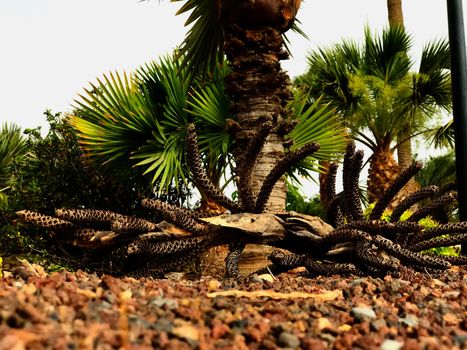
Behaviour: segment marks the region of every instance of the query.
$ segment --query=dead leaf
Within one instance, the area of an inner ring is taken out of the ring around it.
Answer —
[[[276,292],[272,290],[245,291],[237,290],[229,290],[227,291],[223,291],[208,293],[206,297],[213,298],[220,296],[229,297],[236,297],[259,298],[264,297],[272,299],[313,299],[319,302],[331,301],[343,296],[342,295],[342,290],[326,291],[319,293],[293,292],[289,293]]]

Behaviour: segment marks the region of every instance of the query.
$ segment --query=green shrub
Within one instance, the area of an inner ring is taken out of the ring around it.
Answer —
[[[85,157],[77,141],[76,131],[67,121],[67,117],[59,113],[52,113],[46,110],[45,114],[50,127],[46,135],[42,137],[40,128],[29,129],[24,132],[26,136],[25,145],[27,152],[20,157],[16,157],[11,163],[7,175],[9,179],[8,187],[3,193],[9,199],[0,201],[0,256],[34,252],[42,256],[53,253],[51,236],[45,230],[25,225],[17,219],[15,212],[24,209],[37,211],[49,215],[53,214],[56,208],[66,207],[71,208],[94,208],[110,210],[124,214],[151,217],[151,213],[143,212],[139,202],[144,197],[154,197],[154,187],[150,182],[150,178],[144,177],[137,169],[126,177],[114,172],[106,172],[105,165],[93,163],[89,158]],[[180,193],[172,191],[163,198],[170,202],[180,204],[186,201],[188,190]]]

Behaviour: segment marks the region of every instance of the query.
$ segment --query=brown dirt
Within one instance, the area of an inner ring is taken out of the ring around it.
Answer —
[[[49,274],[22,268],[0,279],[0,350],[45,349],[239,349],[385,349],[417,350],[422,349],[467,349],[467,268],[454,268],[437,277],[407,272],[401,277],[370,278],[333,276],[309,278],[299,273],[281,274],[271,281],[257,277],[236,281],[204,277],[193,281],[180,274],[172,274],[170,279],[157,280],[151,279],[116,278],[108,275],[100,276],[79,271],[74,273],[65,271]]]

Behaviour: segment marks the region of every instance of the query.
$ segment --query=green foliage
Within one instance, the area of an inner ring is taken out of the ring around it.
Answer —
[[[229,101],[224,92],[223,78],[227,72],[225,65],[217,67],[213,80],[207,83],[198,79],[192,79],[191,74],[186,68],[182,69],[177,60],[167,57],[158,61],[147,64],[128,77],[117,73],[98,81],[98,85],[91,85],[92,89],[87,89],[77,102],[79,107],[75,116],[71,118],[71,122],[78,131],[81,142],[87,153],[108,166],[112,173],[128,173],[139,167],[142,175],[151,175],[150,181],[157,186],[159,193],[166,192],[173,187],[182,190],[188,183],[188,171],[185,159],[185,145],[186,125],[195,121],[200,139],[201,150],[211,168],[210,173],[215,172],[219,177],[225,170],[227,154],[231,143],[230,136],[226,131],[226,121],[228,117]]]
[[[181,67],[176,59],[167,57],[156,62],[152,62],[140,68],[128,77],[116,73],[104,78],[87,90],[77,103],[79,107],[71,121],[78,132],[80,140],[87,154],[105,164],[113,174],[124,173],[140,168],[143,176],[150,175],[152,183],[157,185],[160,192],[183,185],[190,185],[190,176],[185,159],[185,142],[186,124],[195,122],[202,155],[208,173],[213,183],[219,183],[223,175],[227,184],[233,180],[227,169],[233,169],[232,158],[233,137],[228,131],[228,124],[230,117],[230,101],[224,89],[224,78],[229,72],[227,63],[218,66],[208,81],[190,75],[187,69]],[[289,106],[299,122],[287,137],[293,140],[292,150],[312,141],[319,142],[321,146],[319,151],[299,164],[295,171],[304,176],[310,176],[310,172],[318,169],[317,160],[337,159],[342,153],[347,143],[346,131],[331,109],[326,105],[309,102],[306,95],[298,96]]]
[[[394,26],[385,30],[378,36],[372,34],[368,28],[365,29],[365,39],[362,46],[348,39],[327,49],[319,49],[311,53],[308,59],[309,67],[308,72],[296,80],[296,85],[306,90],[315,98],[320,98],[325,103],[329,103],[343,118],[355,138],[372,149],[383,143],[388,144],[402,133],[411,137],[422,131],[427,131],[427,121],[432,119],[442,110],[449,111],[451,107],[450,76],[447,69],[449,62],[449,48],[446,40],[435,41],[425,46],[422,53],[422,58],[418,71],[411,71],[414,64],[408,54],[411,44],[411,37],[400,27]],[[371,132],[372,138],[367,135],[367,131]]]
[[[26,140],[22,135],[19,127],[13,124],[11,125],[3,124],[0,130],[0,208],[6,208],[8,204],[8,197],[6,193],[10,186],[10,177],[11,169],[16,159],[20,158],[26,154],[27,150]]]
[[[299,188],[288,182],[287,185],[286,210],[320,217],[325,219],[326,212],[319,199],[319,195],[314,196],[313,198],[309,199],[303,196]]]
[[[26,209],[33,210],[46,214],[53,214],[55,209],[63,207],[108,209],[125,214],[136,214],[142,209],[139,205],[141,198],[153,196],[153,186],[135,170],[127,177],[113,176],[108,172],[102,174],[102,166],[85,157],[78,143],[76,131],[67,121],[67,117],[47,111],[45,114],[49,124],[49,132],[43,137],[39,128],[26,130],[26,148],[28,152],[21,157],[17,157],[10,167],[9,179],[9,187],[5,192],[9,197],[8,205],[0,208],[0,255],[3,256],[25,252],[37,254],[45,257],[52,252],[51,237],[45,230],[26,226],[16,219],[15,211]],[[172,190],[165,199],[180,205],[186,198],[186,192],[176,193]]]
[[[285,137],[294,141],[290,150],[295,150],[312,141],[320,143],[320,149],[311,156],[298,163],[288,175],[293,179],[297,181],[294,171],[303,176],[308,178],[312,177],[310,171],[319,171],[319,161],[324,161],[337,160],[342,157],[348,142],[348,138],[347,133],[343,124],[336,114],[334,110],[329,107],[329,104],[322,105],[319,100],[311,102],[308,95],[301,97],[298,91],[294,99],[289,106],[292,110],[298,122],[294,129]]]
[[[445,187],[456,182],[456,174],[455,157],[454,150],[450,150],[449,152],[443,155],[437,156],[431,156],[425,164],[421,171],[417,173],[415,178],[417,182],[422,186],[435,185],[441,188]]]

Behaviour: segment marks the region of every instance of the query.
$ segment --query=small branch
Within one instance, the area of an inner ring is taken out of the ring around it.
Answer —
[[[245,247],[245,243],[239,241],[229,245],[229,250],[228,254],[225,259],[226,276],[230,278],[238,278],[240,274],[239,271],[239,259]]]
[[[249,142],[247,148],[238,161],[237,167],[238,185],[238,193],[240,200],[240,202],[245,211],[253,211],[255,206],[255,201],[251,187],[251,175],[255,165],[258,156],[272,128],[272,123],[269,122],[262,124],[262,126]]]
[[[150,208],[162,213],[164,219],[178,226],[183,229],[193,233],[197,235],[202,235],[207,233],[210,225],[202,224],[200,223],[193,218],[188,210],[176,207],[176,206],[157,200],[153,199],[144,199],[140,203],[145,207]]]
[[[355,143],[352,141],[348,143],[344,157],[343,168],[342,175],[343,173],[343,191],[344,195],[343,208],[343,214],[347,216],[350,215],[350,210],[349,206],[350,198],[347,198],[351,192],[352,184],[351,172],[352,164],[352,160],[355,154]]]
[[[352,158],[349,172],[348,187],[347,189],[348,193],[344,193],[345,200],[347,201],[347,206],[349,210],[349,214],[353,217],[354,220],[363,220],[363,211],[360,198],[359,178],[362,167],[363,161],[364,152],[360,150],[356,152]]]
[[[459,222],[457,223],[452,223],[444,224],[419,232],[412,236],[410,240],[410,244],[416,244],[422,241],[427,240],[441,236],[441,235],[457,233],[467,233],[467,222]]]
[[[79,223],[96,223],[94,222],[110,223],[122,215],[108,210],[90,209],[63,209],[55,209],[55,215],[59,218]]]
[[[365,264],[384,271],[394,271],[398,269],[398,265],[390,260],[385,258],[372,250],[372,244],[368,242],[363,242],[361,241],[356,244],[355,252],[358,259]]]
[[[42,214],[32,211],[26,210],[22,210],[15,213],[24,221],[35,225],[44,228],[59,232],[67,231],[74,228],[75,226],[74,224],[68,221]]]

